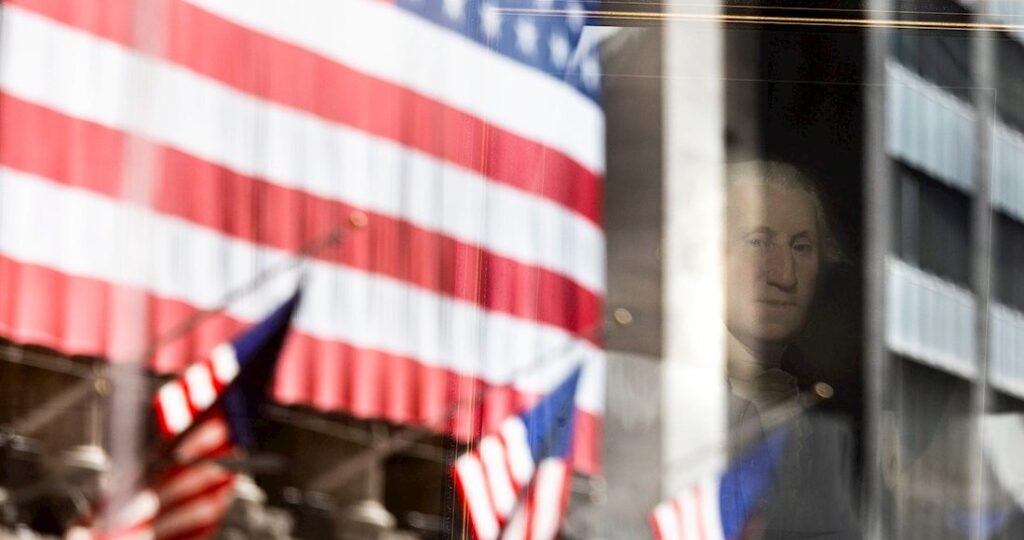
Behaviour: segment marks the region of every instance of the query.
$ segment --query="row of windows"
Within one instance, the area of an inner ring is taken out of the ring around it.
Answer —
[[[955,283],[967,286],[970,280],[970,200],[968,196],[909,167],[898,163],[895,171],[893,184],[894,232],[894,250],[901,259]]]
[[[924,78],[966,100],[970,99],[971,80],[970,61],[970,51],[971,33],[927,30],[911,30],[903,29],[892,32],[891,52],[902,64],[911,68]],[[948,0],[895,0],[891,6],[898,18],[919,20],[925,18],[936,19],[943,22],[968,22],[970,15],[955,2]]]
[[[999,117],[1019,130],[1024,131],[1024,46],[1018,41],[1002,35],[997,42],[996,52],[997,56],[996,77],[996,107]]]
[[[970,67],[972,32],[963,32],[912,30],[893,31],[891,46],[893,56],[926,79],[969,102],[971,98],[972,78]],[[998,116],[1004,121],[1024,132],[1024,46],[1019,39],[1000,32],[996,37],[995,56],[995,103]],[[970,22],[970,16],[958,3],[950,0],[896,0],[893,9],[903,18],[918,18],[926,16],[945,22]]]
[[[903,164],[896,164],[892,192],[894,213],[893,250],[899,258],[942,278],[969,289],[971,270],[971,197]],[[1024,280],[1019,279],[1024,273],[1024,223],[997,211],[993,221],[993,296],[996,301],[1024,311]]]
[[[1021,278],[1024,273],[1024,224],[1001,213],[996,213],[993,225],[994,242],[993,255],[993,294],[998,301],[1024,311],[1024,282]]]

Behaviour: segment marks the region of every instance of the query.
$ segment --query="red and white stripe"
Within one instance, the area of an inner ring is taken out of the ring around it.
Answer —
[[[713,476],[693,484],[682,493],[670,500],[660,504],[649,514],[649,521],[654,537],[658,540],[726,540],[722,528],[719,500],[719,477]]]
[[[226,422],[221,415],[213,415],[185,437],[176,449],[174,466],[164,471],[112,517],[111,523],[105,531],[90,531],[83,527],[74,527],[66,537],[70,540],[201,540],[213,536],[232,501],[236,474],[220,466],[212,461],[235,452]]]
[[[154,536],[157,540],[197,540],[211,536],[215,531],[233,499],[233,492],[236,474],[211,461],[228,455],[236,451],[230,439],[229,429],[223,417],[215,415],[187,435],[177,450],[177,462],[183,464],[169,471],[167,475],[157,481],[153,490],[159,499],[159,510],[152,524]]]
[[[478,538],[496,538],[517,505],[525,488],[529,483],[535,471],[535,465],[527,440],[526,428],[521,418],[515,414],[504,421],[499,432],[483,437],[478,443],[475,449],[457,459],[453,467],[453,475],[474,530]]]
[[[370,218],[342,247],[319,253],[309,268],[309,293],[296,317],[296,331],[282,357],[274,392],[280,400],[396,421],[436,425],[453,404],[485,397],[483,406],[468,407],[444,427],[470,439],[557,384],[571,354],[588,362],[578,391],[577,467],[595,472],[603,391],[603,360],[597,341],[604,284],[604,235],[600,227],[603,121],[600,108],[568,87],[383,2],[308,0],[288,7],[287,17],[274,2],[160,0],[145,7],[162,14],[164,40],[142,52],[135,44],[136,0],[63,2],[15,0],[3,3],[0,31],[0,207],[0,332],[14,339],[92,355],[109,355],[117,330],[110,322],[111,299],[119,288],[141,293],[151,334],[160,334],[270,266],[291,260],[299,248],[344,223],[354,210]],[[283,277],[259,297],[246,298],[183,339],[162,348],[152,362],[160,370],[175,372],[291,293],[290,277]],[[121,199],[131,179],[124,159],[140,141],[148,150],[152,197],[128,203]],[[144,271],[123,266],[117,232],[135,228],[145,235]],[[196,397],[184,383],[166,396],[194,413],[204,402],[204,373],[193,374]],[[516,369],[551,357],[551,368],[521,379]],[[187,424],[188,414],[168,418],[167,429]]]
[[[549,458],[535,464],[527,442],[526,429],[520,417],[514,415],[502,423],[500,432],[481,438],[475,449],[457,459],[453,467],[456,488],[463,501],[475,537],[481,539],[548,539],[557,537],[566,504],[571,473],[563,458]]]
[[[239,366],[235,351],[231,343],[222,343],[213,349],[207,359],[188,366],[180,377],[161,386],[154,398],[154,405],[160,430],[167,437],[172,437],[181,433],[191,426],[196,416],[206,410],[215,402],[222,390],[228,386],[238,374]]]

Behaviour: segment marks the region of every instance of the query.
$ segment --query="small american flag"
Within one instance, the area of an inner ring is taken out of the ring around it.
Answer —
[[[209,358],[190,367],[179,377],[167,383],[157,392],[154,405],[159,422],[168,440],[164,451],[147,472],[146,485],[125,507],[115,512],[104,530],[93,536],[96,540],[201,540],[214,532],[233,499],[232,492],[237,475],[217,462],[234,456],[254,443],[250,424],[266,396],[275,366],[286,337],[292,317],[299,304],[300,294],[296,294],[262,321],[231,341],[217,346]],[[205,381],[198,384],[195,367],[202,369]],[[196,399],[197,388],[201,388],[202,399]],[[181,392],[180,399],[166,397]]]
[[[763,498],[773,479],[787,435],[786,428],[776,428],[762,441],[739,457],[722,473],[703,478],[693,483],[676,496],[658,505],[649,515],[649,523],[655,540],[735,540],[740,539],[763,505]]]
[[[500,431],[482,438],[474,450],[458,459],[452,467],[457,489],[464,503],[475,538],[482,539],[525,539],[542,540],[556,537],[560,529],[562,516],[566,506],[571,474],[571,446],[574,426],[573,404],[580,375],[578,368],[552,392],[527,411],[509,418],[502,423]]]

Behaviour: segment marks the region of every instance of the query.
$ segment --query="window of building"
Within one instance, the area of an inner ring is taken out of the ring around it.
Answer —
[[[897,164],[894,179],[893,199],[895,215],[894,223],[894,252],[903,260],[941,277],[964,286],[969,285],[970,268],[969,247],[970,225],[970,200],[967,195],[903,164]]]
[[[967,33],[927,30],[893,32],[891,44],[893,56],[901,63],[937,85],[947,89],[963,99],[970,99],[971,75],[969,66],[970,52],[970,37]],[[945,0],[922,2],[915,0],[895,0],[892,8],[897,17],[918,20],[935,19],[942,22],[965,22],[969,20],[967,12],[954,2]]]
[[[1018,41],[1007,36],[1000,36],[996,45],[997,67],[995,71],[996,93],[996,107],[999,117],[1019,131],[1024,131],[1024,46]]]
[[[1001,213],[996,213],[993,225],[994,240],[993,261],[993,292],[995,299],[999,302],[1024,311],[1024,281],[1020,281],[1020,276],[1024,269],[1024,224]]]

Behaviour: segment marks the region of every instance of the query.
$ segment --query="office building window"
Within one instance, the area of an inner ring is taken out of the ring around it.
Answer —
[[[996,107],[999,117],[1019,131],[1024,131],[1024,45],[1008,36],[1000,36],[997,43],[997,67],[995,71],[996,85]]]
[[[893,193],[894,211],[894,250],[899,258],[943,278],[964,286],[969,285],[970,268],[969,264],[970,200],[967,195],[903,164],[897,164],[894,179]]]
[[[996,213],[993,225],[994,239],[993,262],[993,293],[997,301],[1020,310],[1024,311],[1024,282],[1020,278],[1024,270],[1024,224],[1001,213]]]
[[[971,79],[970,62],[970,33],[939,31],[930,31],[901,31],[893,33],[891,44],[893,56],[902,64],[912,69],[924,78],[966,100],[970,98]],[[895,0],[892,7],[898,18],[918,19],[934,17],[944,22],[969,22],[970,16],[955,2],[944,0],[926,2],[926,8],[918,0]]]

